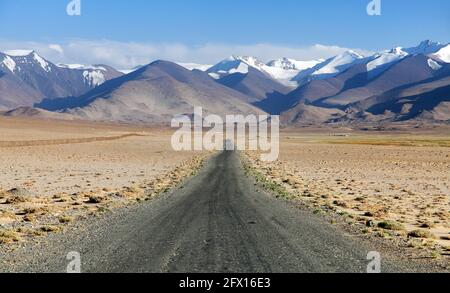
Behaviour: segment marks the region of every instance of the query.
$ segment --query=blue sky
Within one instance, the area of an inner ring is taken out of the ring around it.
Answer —
[[[153,51],[151,55],[157,57],[159,51],[174,50],[173,55],[180,54],[181,61],[189,61],[189,52],[206,46],[220,46],[238,50],[247,49],[251,50],[254,46],[266,45],[255,52],[272,49],[274,54],[288,52],[297,48],[311,48],[316,44],[368,50],[377,50],[399,46],[412,46],[425,39],[431,39],[443,42],[450,42],[450,0],[382,0],[382,15],[373,17],[367,16],[366,7],[370,0],[168,0],[82,0],[82,16],[71,17],[66,14],[66,6],[71,0],[0,0],[0,49],[10,49],[15,46],[35,46],[39,49],[47,44],[58,44],[65,50],[69,43],[82,42],[91,46],[97,43],[112,47],[132,44],[136,50],[136,60],[130,55],[123,65],[140,62],[140,56],[146,55],[144,50]],[[335,53],[336,47],[328,52],[319,50],[316,55],[303,53],[305,58],[327,57],[322,55]],[[192,57],[192,61],[200,62],[200,53],[196,52]],[[75,57],[66,56],[60,51],[62,61]],[[206,62],[212,62],[215,57],[208,55]],[[265,54],[264,58],[270,58],[269,54]],[[53,54],[52,58],[59,58]],[[300,54],[296,58],[304,56]]]

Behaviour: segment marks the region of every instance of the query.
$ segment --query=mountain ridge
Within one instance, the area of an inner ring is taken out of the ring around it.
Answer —
[[[192,115],[195,106],[203,106],[205,113],[216,114],[223,117],[228,114],[264,114],[264,112],[246,102],[249,97],[218,83],[207,74],[198,70],[192,71],[174,63],[162,60],[158,60],[118,79],[108,81],[77,99],[68,99],[67,103],[55,108],[48,107],[53,101],[43,101],[46,102],[35,106],[47,109],[55,110],[92,120],[135,122],[170,122],[172,118],[178,115]]]
[[[44,59],[34,51],[19,50],[11,51],[9,55],[0,52],[0,110],[6,111],[19,108],[15,113],[22,115],[37,115],[36,112],[19,107],[37,107],[50,111],[66,113],[82,119],[136,122],[167,121],[179,114],[192,115],[194,106],[202,106],[210,113],[226,114],[265,113],[280,115],[283,123],[291,124],[371,123],[404,121],[417,119],[446,122],[448,103],[446,78],[450,76],[449,45],[427,40],[414,47],[397,47],[365,56],[351,50],[325,60],[299,61],[285,57],[266,62],[250,56],[231,56],[212,66],[195,63],[175,63],[168,61],[158,60],[144,66],[139,66],[124,74],[106,65],[54,64]],[[105,76],[105,72],[113,72],[112,76]],[[58,77],[52,77],[56,71]]]

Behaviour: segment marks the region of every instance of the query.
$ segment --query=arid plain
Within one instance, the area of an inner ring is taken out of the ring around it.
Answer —
[[[443,256],[448,257],[450,249],[450,139],[448,129],[406,130],[391,132],[365,132],[346,129],[291,130],[281,132],[280,160],[272,163],[262,162],[257,152],[246,152],[246,160],[252,170],[265,184],[285,197],[303,202],[314,209],[316,214],[338,213],[351,222],[361,223],[362,232],[372,236],[401,240],[408,246],[423,249],[432,247],[432,256],[437,257]]]
[[[63,230],[72,222],[99,215],[109,210],[148,200],[170,189],[195,173],[210,154],[200,152],[174,152],[170,144],[173,129],[165,128],[67,121],[39,120],[20,118],[0,118],[0,244],[21,243]],[[338,129],[282,129],[279,161],[272,163],[260,161],[258,153],[244,152],[245,160],[253,167],[257,174],[281,187],[289,198],[308,204],[319,213],[330,211],[341,214],[366,226],[363,233],[384,238],[400,238],[410,245],[418,248],[439,246],[439,256],[448,257],[450,244],[450,137],[447,129],[407,130],[392,132],[369,132]]]
[[[171,131],[167,129],[67,121],[38,120],[15,118],[0,118],[0,244],[5,243],[23,242],[35,236],[43,236],[47,233],[60,231],[69,223],[119,207],[140,201],[148,200],[169,189],[194,173],[201,165],[205,156],[201,153],[191,152],[174,152],[170,145]]]

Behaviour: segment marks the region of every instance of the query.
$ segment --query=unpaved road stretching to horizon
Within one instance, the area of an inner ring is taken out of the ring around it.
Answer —
[[[350,236],[309,211],[300,209],[261,190],[251,178],[245,176],[237,152],[224,152],[213,157],[199,173],[175,190],[155,200],[95,219],[84,228],[74,229],[62,234],[54,234],[40,244],[31,244],[13,253],[0,267],[0,271],[37,272],[65,272],[69,262],[66,258],[68,252],[75,251],[80,252],[82,272],[181,272],[185,273],[204,272],[266,273],[273,272],[366,272],[368,263],[367,254],[375,248],[359,242],[358,238]],[[382,258],[382,272],[418,271],[412,263],[406,263]]]

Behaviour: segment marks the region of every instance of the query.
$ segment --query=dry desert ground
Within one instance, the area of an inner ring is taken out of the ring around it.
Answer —
[[[27,118],[0,118],[0,243],[19,243],[53,232],[63,230],[69,223],[105,212],[111,209],[150,199],[168,190],[196,172],[210,154],[202,152],[173,152],[170,142],[174,130],[161,127],[147,127],[68,121],[34,120]],[[244,152],[244,162],[254,170],[256,178],[262,177],[285,196],[306,204],[319,212],[329,211],[340,214],[364,225],[365,234],[387,238],[403,238],[411,247],[439,247],[442,254],[448,256],[450,244],[450,132],[446,129],[421,132],[416,130],[393,132],[359,132],[350,130],[312,129],[286,129],[281,132],[280,160],[273,162],[261,162],[258,152]]]
[[[263,176],[269,186],[281,190],[282,195],[306,202],[320,213],[329,210],[343,214],[366,225],[363,233],[373,233],[386,237],[401,236],[412,246],[433,245],[439,246],[443,254],[448,256],[450,245],[450,130],[444,130],[421,132],[415,130],[396,133],[375,133],[327,131],[308,131],[290,130],[282,132],[279,161],[271,163],[261,161],[258,152],[246,152],[245,157],[257,176]]]
[[[63,229],[67,223],[115,207],[142,200],[147,200],[175,185],[198,169],[202,164],[205,154],[193,152],[173,152],[169,142],[173,131],[169,129],[66,121],[36,120],[21,118],[0,118],[0,243],[18,242],[33,236],[40,236],[46,233]]]

